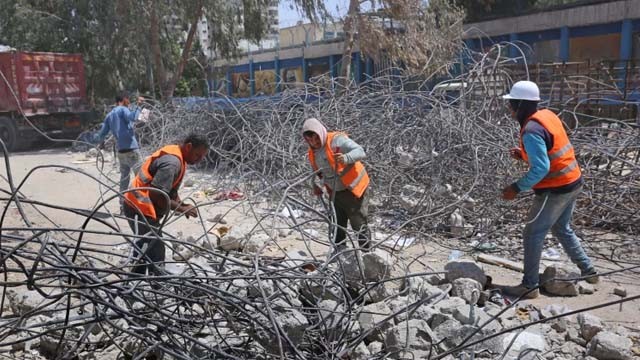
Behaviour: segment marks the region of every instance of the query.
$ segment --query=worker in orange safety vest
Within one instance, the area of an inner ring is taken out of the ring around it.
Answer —
[[[198,216],[198,211],[193,205],[183,204],[177,193],[184,177],[187,164],[196,164],[206,156],[209,148],[208,141],[205,136],[197,134],[191,134],[179,145],[167,145],[158,150],[146,159],[125,195],[124,214],[128,218],[131,229],[138,235],[148,235],[139,238],[135,243],[134,252],[134,258],[140,257],[139,263],[131,271],[138,274],[151,273],[161,273],[160,269],[165,258],[165,244],[160,240],[161,234],[160,220],[171,210],[184,214],[187,218]]]
[[[590,283],[598,283],[597,273],[590,259],[586,254],[579,239],[571,227],[571,221],[577,198],[583,186],[583,180],[580,168],[576,158],[574,149],[559,117],[549,109],[537,109],[540,98],[538,86],[530,81],[520,81],[514,84],[509,94],[502,97],[508,99],[512,115],[520,124],[520,146],[509,151],[513,158],[529,163],[529,171],[517,181],[503,188],[503,199],[512,200],[521,192],[533,190],[535,194],[523,235],[524,249],[524,276],[521,285],[502,288],[507,295],[529,298],[536,298],[538,294],[540,261],[546,235],[550,229],[572,261],[580,268],[582,276]]]
[[[333,243],[339,249],[345,249],[346,227],[350,221],[353,230],[358,231],[359,247],[365,249],[370,247],[370,233],[368,227],[368,196],[367,191],[370,179],[364,166],[361,162],[366,156],[362,147],[348,137],[345,133],[337,132],[328,132],[324,125],[318,120],[312,117],[304,122],[302,131],[303,137],[309,146],[308,153],[309,160],[313,169],[321,179],[332,200],[332,204],[335,210],[335,222],[337,226],[334,234]],[[312,178],[312,186],[314,194],[318,196],[322,195],[322,190]]]

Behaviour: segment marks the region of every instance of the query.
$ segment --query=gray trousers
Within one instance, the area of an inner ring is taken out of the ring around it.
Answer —
[[[350,221],[352,229],[358,232],[358,237],[360,248],[368,248],[371,246],[370,241],[370,233],[368,227],[368,195],[366,191],[361,198],[357,198],[351,191],[347,190],[335,192],[333,204],[335,211],[337,228],[335,240],[335,244],[339,245],[343,244],[346,237],[345,229]]]
[[[124,153],[117,153],[120,169],[120,174],[119,191],[122,193],[128,189],[131,179],[131,172],[133,171],[135,176],[140,170],[142,163],[141,155],[140,151],[136,149],[132,151]],[[125,198],[121,197],[119,199],[121,208]]]

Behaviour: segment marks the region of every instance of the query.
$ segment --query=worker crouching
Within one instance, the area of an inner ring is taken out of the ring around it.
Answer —
[[[165,259],[165,246],[161,239],[161,220],[171,209],[188,217],[198,217],[198,210],[192,205],[184,204],[177,193],[186,172],[186,165],[196,164],[206,156],[209,147],[207,139],[203,135],[191,134],[179,145],[168,145],[161,148],[146,159],[125,195],[124,213],[129,220],[129,225],[136,235],[142,236],[136,241],[134,248],[134,258],[138,259],[138,263],[131,272],[142,275],[148,272],[152,274],[162,274],[161,268]]]

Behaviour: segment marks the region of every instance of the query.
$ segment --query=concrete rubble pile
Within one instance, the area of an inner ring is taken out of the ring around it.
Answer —
[[[348,249],[324,259],[315,258],[304,251],[294,250],[279,258],[257,256],[254,249],[243,252],[227,252],[216,246],[196,253],[186,261],[168,264],[163,275],[136,280],[97,266],[90,260],[81,261],[72,269],[55,260],[67,258],[50,247],[44,259],[48,265],[34,268],[33,281],[13,288],[5,288],[3,314],[0,326],[0,352],[10,357],[100,359],[134,358],[177,359],[244,358],[327,358],[347,356],[351,359],[388,358],[396,359],[477,358],[535,359],[539,356],[546,359],[631,359],[632,334],[621,327],[609,327],[589,312],[565,317],[503,333],[507,329],[568,312],[566,307],[553,305],[540,309],[522,303],[508,308],[499,294],[485,288],[490,281],[479,264],[468,260],[451,261],[444,267],[445,273],[403,273],[400,258],[382,248],[364,252]]]

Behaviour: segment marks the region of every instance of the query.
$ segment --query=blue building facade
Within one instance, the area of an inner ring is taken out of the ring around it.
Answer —
[[[620,85],[626,91],[629,86],[635,86],[635,79],[628,80],[630,76],[637,76],[635,60],[640,58],[640,0],[623,0],[603,2],[580,6],[572,6],[507,18],[503,18],[465,25],[464,41],[469,50],[481,52],[496,44],[508,46],[508,56],[528,65],[539,63],[573,63],[605,61],[616,64],[617,78],[625,80]],[[249,55],[234,64],[220,64],[212,70],[210,88],[221,94],[236,97],[243,97],[274,94],[282,90],[284,86],[300,86],[313,78],[323,78],[329,87],[340,72],[342,43],[325,41],[300,49],[280,49]],[[380,75],[389,75],[390,64],[378,64],[364,56],[357,50],[351,56],[352,78],[357,84]],[[468,56],[460,58],[469,60]]]

